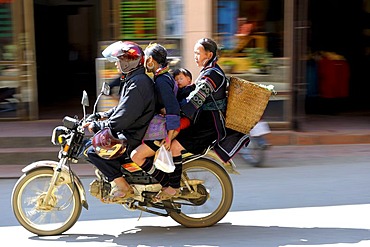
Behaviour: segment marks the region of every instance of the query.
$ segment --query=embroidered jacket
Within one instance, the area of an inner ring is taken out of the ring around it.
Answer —
[[[214,149],[221,159],[225,162],[232,158],[249,139],[248,135],[234,131],[225,127],[225,118],[227,98],[227,77],[217,63],[217,57],[210,64],[210,65],[202,69],[199,76],[195,81],[195,89],[190,93],[188,97],[180,102],[182,112],[195,123],[201,116],[202,111],[212,111],[215,126],[215,130],[218,136],[215,144]]]

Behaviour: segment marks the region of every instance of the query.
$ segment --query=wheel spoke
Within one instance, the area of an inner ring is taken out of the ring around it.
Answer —
[[[225,216],[231,206],[233,194],[232,186],[230,178],[223,168],[211,161],[207,160],[199,159],[183,165],[183,177],[195,181],[201,181],[197,184],[192,186],[194,188],[195,196],[192,195],[184,185],[183,197],[181,197],[177,200],[175,200],[174,205],[181,209],[181,213],[177,213],[171,212],[170,215],[174,220],[183,225],[189,227],[203,227],[212,225],[216,223]]]
[[[12,205],[17,219],[26,229],[39,235],[53,235],[62,233],[70,228],[77,220],[80,214],[82,206],[79,199],[79,195],[75,187],[70,184],[61,184],[54,188],[53,191],[49,197],[48,201],[44,202],[51,179],[53,175],[53,170],[49,169],[40,169],[32,172],[21,178],[17,183],[13,193]]]

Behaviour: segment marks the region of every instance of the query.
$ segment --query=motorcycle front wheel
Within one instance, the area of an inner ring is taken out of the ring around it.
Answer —
[[[81,214],[82,206],[79,193],[74,183],[68,184],[61,183],[53,189],[50,199],[47,203],[44,203],[45,196],[54,172],[52,168],[46,167],[33,170],[28,173],[23,175],[17,182],[12,193],[12,208],[16,218],[23,227],[29,231],[40,236],[48,236],[61,234],[71,228],[76,222]]]
[[[203,181],[196,186],[196,192],[200,194],[198,198],[183,200],[180,198],[174,202],[174,206],[181,210],[181,212],[169,211],[170,217],[178,223],[186,227],[196,228],[203,227],[208,227],[213,225],[220,221],[228,212],[232,204],[233,198],[233,187],[231,179],[227,172],[222,167],[211,160],[203,159],[199,159],[183,164],[183,176],[188,180],[192,180]]]

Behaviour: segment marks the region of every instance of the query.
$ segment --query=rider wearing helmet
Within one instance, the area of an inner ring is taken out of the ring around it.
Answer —
[[[118,63],[118,68],[123,74],[127,74],[143,66],[144,62],[144,58],[142,48],[137,44],[133,42],[127,41],[123,42],[121,41],[117,41],[106,48],[102,53],[102,54],[108,61]]]
[[[120,87],[119,91],[120,97],[118,105],[107,111],[98,115],[106,120],[94,121],[85,125],[90,132],[97,133],[93,140],[93,146],[87,152],[89,160],[108,178],[108,181],[114,181],[116,185],[115,191],[107,200],[113,201],[117,198],[126,198],[133,195],[132,189],[122,176],[121,167],[122,160],[133,150],[140,145],[148,125],[154,114],[155,110],[155,103],[154,84],[151,78],[145,73],[144,62],[144,54],[140,46],[134,42],[124,41],[118,41],[107,47],[102,53],[105,58],[109,61],[114,62],[117,68],[124,76],[120,83]],[[126,150],[126,154],[119,156]]]

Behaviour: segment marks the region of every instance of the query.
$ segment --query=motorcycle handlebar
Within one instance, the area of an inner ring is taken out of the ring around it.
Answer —
[[[86,118],[85,122],[91,122],[99,120],[101,118],[101,114],[99,113],[95,113],[90,115]]]

